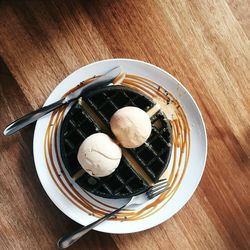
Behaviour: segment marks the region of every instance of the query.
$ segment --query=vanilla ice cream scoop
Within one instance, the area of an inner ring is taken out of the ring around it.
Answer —
[[[102,177],[112,174],[118,166],[120,162],[122,155],[121,148],[107,135],[103,133],[95,133],[85,139],[79,148],[77,158],[84,170],[92,176],[97,177]]]
[[[152,128],[150,119],[147,113],[141,109],[136,107],[128,106],[116,111],[111,118],[110,123],[111,129],[114,134],[121,145],[126,148],[135,148],[141,146],[147,140],[151,133]]]

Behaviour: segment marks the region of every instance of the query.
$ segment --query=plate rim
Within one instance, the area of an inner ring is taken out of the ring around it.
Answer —
[[[133,229],[130,231],[119,231],[109,230],[108,228],[104,229],[106,227],[98,227],[93,230],[102,232],[119,234],[132,233],[142,231],[156,226],[171,218],[173,216],[183,208],[191,198],[194,194],[200,182],[203,175],[207,159],[208,145],[207,133],[205,123],[203,117],[199,108],[196,102],[193,97],[182,83],[169,73],[163,69],[157,66],[147,62],[139,60],[127,58],[116,58],[112,59],[107,59],[94,62],[83,66],[77,69],[70,74],[66,76],[63,80],[58,83],[56,87],[52,90],[50,94],[46,100],[43,106],[50,104],[50,99],[53,93],[57,91],[61,84],[68,78],[77,73],[85,67],[94,66],[97,64],[108,62],[125,61],[128,63],[133,62],[146,65],[150,67],[154,68],[164,74],[168,75],[169,78],[171,78],[181,86],[193,103],[199,116],[201,120],[201,126],[204,138],[204,143],[205,147],[203,165],[202,163],[200,174],[198,179],[197,177],[197,182],[192,191],[191,194],[185,203],[180,206],[171,216],[165,219],[159,219],[159,221],[155,222],[153,226],[151,225],[146,225],[141,229]],[[46,188],[46,186],[39,173],[37,165],[36,152],[36,144],[38,129],[39,120],[38,120],[35,127],[33,141],[33,153],[36,170],[39,180],[43,188],[50,199],[60,211],[64,213],[68,217],[78,223],[83,224],[77,220],[69,213],[62,209],[58,203],[52,196]],[[114,221],[108,221],[112,224]]]

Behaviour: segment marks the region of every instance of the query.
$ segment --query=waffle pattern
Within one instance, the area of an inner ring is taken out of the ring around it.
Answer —
[[[149,138],[146,143],[141,146],[137,148],[128,150],[132,154],[139,164],[154,182],[158,181],[161,175],[166,169],[170,157],[171,149],[171,126],[168,120],[164,114],[160,111],[151,117],[152,127],[152,132]],[[127,88],[116,86],[118,87],[110,87],[103,91],[99,91],[92,96],[92,95],[88,98],[87,102],[95,111],[102,119],[105,124],[109,127],[109,123],[110,119],[114,112],[123,107],[128,106],[135,106],[146,111],[153,107],[154,103],[149,99],[142,95]]]
[[[135,106],[144,110],[145,112],[155,105],[151,100],[144,96],[130,89],[124,87],[118,86],[112,86],[107,88],[106,86],[105,91],[101,90],[97,90],[94,94],[90,93],[86,101],[95,111],[98,114],[105,124],[109,126],[109,122],[112,115],[119,109],[128,106]]]
[[[123,156],[118,167],[114,173],[106,177],[99,178],[95,178],[85,174],[76,181],[81,186],[95,194],[105,197],[112,198],[119,198],[132,196],[143,192],[147,190],[148,188],[147,184],[143,180],[133,169],[126,159]]]
[[[70,110],[64,120],[61,132],[61,151],[62,157],[68,172],[72,177],[76,173],[82,168],[77,160],[77,156],[78,150],[82,142],[89,136],[94,133],[100,132],[99,128],[88,114],[83,111],[80,105],[76,104]]]
[[[77,184],[84,189],[96,195],[108,198],[121,198],[130,197],[145,192],[148,188],[147,184],[136,172],[126,159],[122,157],[121,161],[115,172],[108,176],[99,178],[93,177],[86,173],[76,180]],[[152,180],[155,182],[166,168],[170,153],[169,141],[171,141],[170,130],[170,126],[164,115],[160,111],[151,118],[153,126],[151,136],[145,144],[138,148],[129,150],[130,152]],[[61,150],[62,158],[68,173],[72,176],[82,168],[77,160],[77,153],[82,141],[92,134],[101,131],[97,124],[93,120],[82,108],[79,104],[74,104],[64,119],[61,130]],[[109,121],[114,112],[119,109],[126,106],[136,106],[146,111],[155,105],[150,99],[128,88],[120,86],[111,86],[93,92],[84,98],[89,105],[109,128]]]
[[[151,119],[152,125],[152,131],[150,136],[146,143],[139,147],[134,149],[130,149],[129,151],[134,157],[140,165],[144,170],[150,177],[154,182],[157,182],[162,174],[166,170],[170,158],[171,148],[171,132],[170,134],[171,129],[170,125],[164,114],[160,111],[154,115]]]

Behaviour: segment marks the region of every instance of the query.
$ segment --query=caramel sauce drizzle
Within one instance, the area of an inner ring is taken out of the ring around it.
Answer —
[[[173,95],[165,90],[158,84],[148,79],[139,76],[126,74],[122,76],[121,84],[132,88],[152,98],[161,106],[170,102],[176,107],[175,119],[170,121],[172,126],[173,145],[172,156],[173,159],[172,166],[169,166],[170,170],[167,174],[171,188],[167,191],[159,196],[154,200],[143,208],[137,211],[126,209],[120,212],[116,217],[110,220],[138,220],[149,217],[158,211],[168,203],[177,191],[185,175],[187,169],[190,151],[190,130],[186,116],[182,108]],[[82,196],[76,188],[72,181],[68,178],[63,168],[63,164],[59,154],[59,146],[57,140],[59,133],[59,127],[63,119],[67,107],[62,107],[52,113],[46,132],[44,142],[44,155],[50,176],[60,191],[76,206],[83,211],[93,216],[100,217],[116,208],[104,202],[100,201],[93,196],[85,192],[86,196]],[[74,88],[67,92],[64,96],[70,93],[86,84],[90,83],[96,77],[93,77],[81,83]],[[157,102],[160,98],[161,102]]]

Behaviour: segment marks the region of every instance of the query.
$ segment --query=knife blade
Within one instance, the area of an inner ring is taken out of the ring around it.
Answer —
[[[43,116],[56,109],[73,101],[77,99],[85,93],[86,93],[96,88],[99,88],[107,85],[111,83],[121,72],[121,67],[119,66],[112,69],[105,74],[92,81],[91,83],[84,86],[71,93],[64,98],[53,103],[49,105],[45,106],[26,115],[20,118],[8,125],[5,129],[3,133],[5,135],[11,135],[28,125],[34,122]]]

